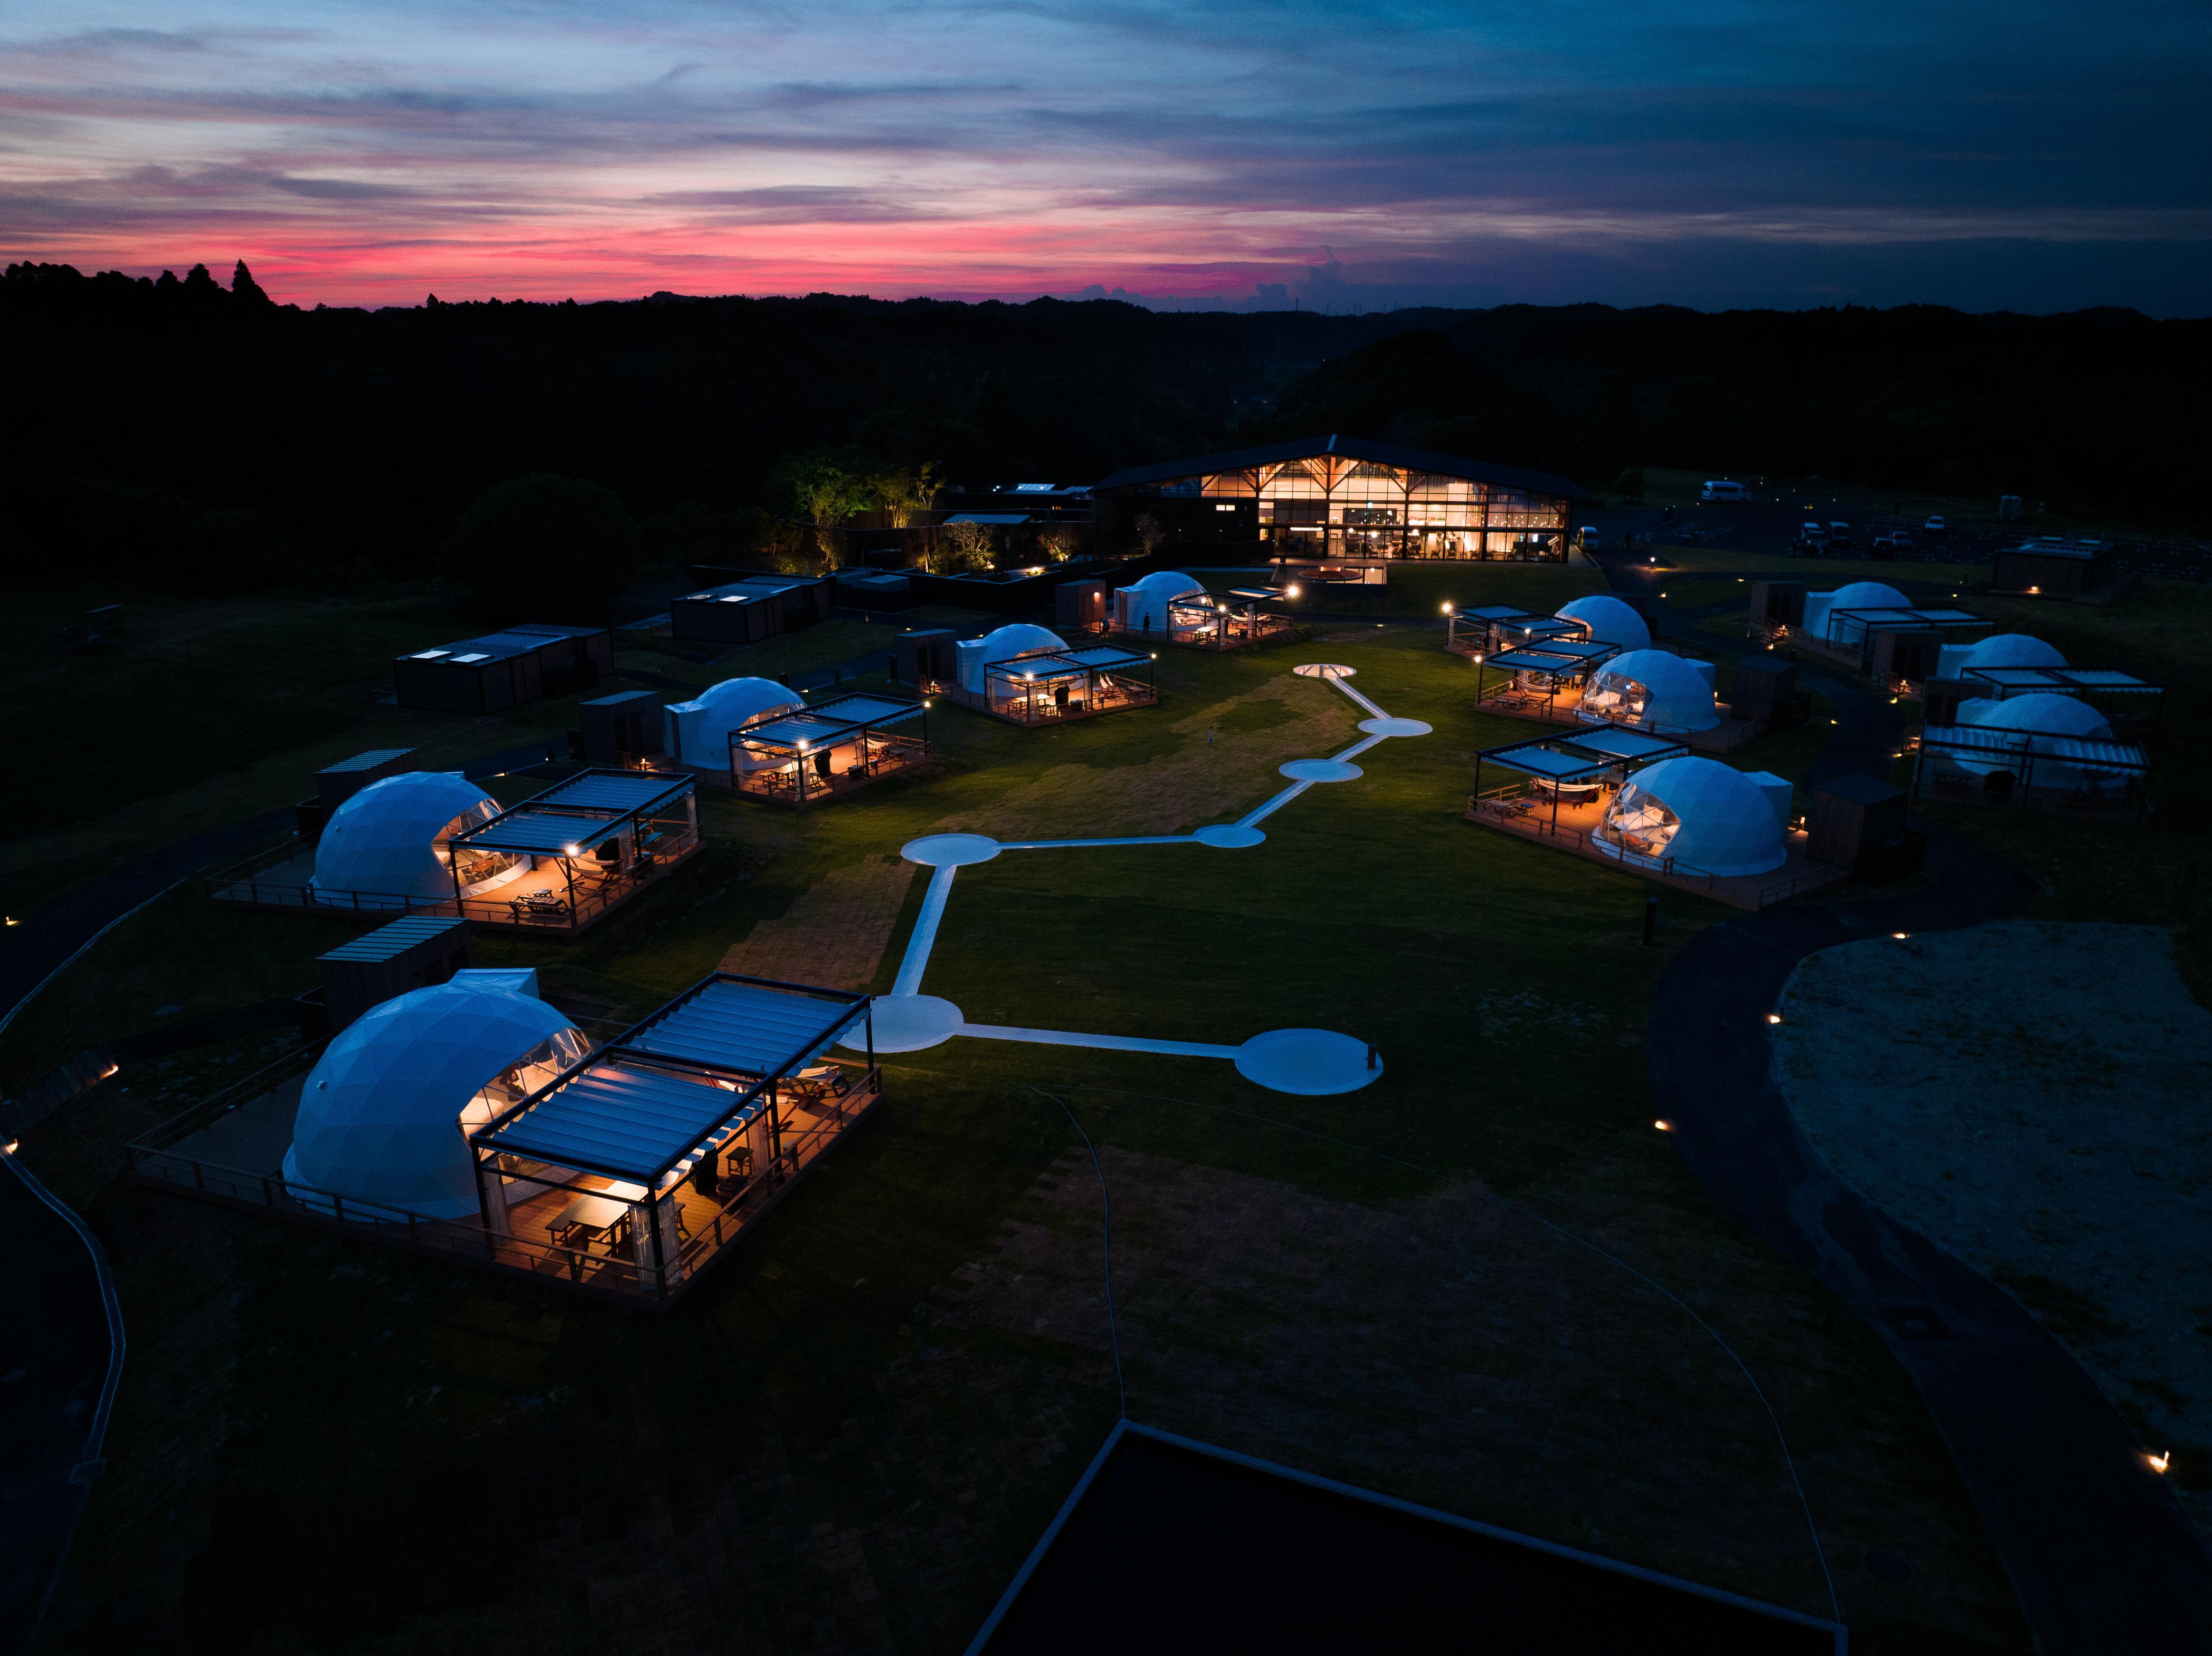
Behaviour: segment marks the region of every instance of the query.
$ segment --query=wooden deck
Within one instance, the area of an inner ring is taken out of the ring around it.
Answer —
[[[1059,725],[1158,704],[1157,690],[1143,686],[1123,688],[1085,703],[1062,709],[1048,700],[1029,703],[1010,700],[998,702],[947,683],[938,682],[927,688],[929,694],[941,695],[952,702],[1018,726],[1033,728]]]
[[[1766,724],[1724,717],[1721,725],[1703,731],[1680,731],[1669,727],[1614,720],[1595,723],[1581,719],[1577,713],[1582,697],[1581,686],[1564,689],[1548,701],[1541,697],[1505,688],[1475,704],[1476,710],[1549,725],[1585,731],[1602,730],[1610,727],[1632,730],[1686,742],[1696,753],[1733,752],[1766,731]]]
[[[1720,877],[1663,858],[1623,854],[1597,840],[1594,833],[1603,820],[1607,802],[1560,806],[1555,820],[1548,804],[1521,813],[1508,809],[1498,797],[1468,801],[1467,821],[1573,854],[1613,869],[1711,898],[1735,908],[1756,911],[1843,881],[1850,874],[1846,867],[1814,862],[1803,853],[1807,837],[1802,831],[1785,835],[1786,861],[1782,867],[1758,876]]]
[[[696,837],[670,851],[663,849],[650,865],[613,876],[599,873],[580,858],[574,881],[574,910],[568,908],[569,878],[556,866],[527,870],[478,895],[461,899],[322,890],[309,886],[316,862],[313,847],[283,847],[278,854],[208,877],[204,882],[209,900],[228,907],[308,914],[394,918],[404,915],[460,916],[473,923],[526,935],[552,932],[564,937],[588,927],[683,866],[702,849],[703,840]]]
[[[489,1231],[477,1216],[444,1221],[285,1185],[281,1165],[291,1142],[307,1068],[302,1062],[282,1083],[179,1131],[160,1130],[127,1148],[130,1172],[142,1184],[228,1206],[263,1212],[305,1227],[618,1300],[641,1308],[665,1309],[681,1297],[715,1259],[754,1228],[881,1100],[880,1073],[850,1066],[859,1082],[843,1096],[787,1100],[779,1118],[781,1152],[768,1168],[727,1170],[712,1197],[687,1180],[676,1189],[678,1245],[663,1271],[640,1259],[626,1219],[610,1236],[575,1247],[555,1243],[546,1228],[579,1192],[551,1189],[512,1204],[506,1235]],[[611,1189],[611,1180],[587,1176],[574,1181],[586,1192]]]

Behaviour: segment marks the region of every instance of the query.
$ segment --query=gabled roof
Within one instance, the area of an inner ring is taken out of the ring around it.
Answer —
[[[1119,470],[1095,486],[1098,491],[1285,463],[1329,455],[1577,500],[1588,498],[1564,476],[1331,434],[1255,448],[1162,463]]]

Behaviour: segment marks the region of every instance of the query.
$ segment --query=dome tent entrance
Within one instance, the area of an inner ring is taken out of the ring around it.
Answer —
[[[1664,651],[1647,649],[1617,656],[1597,667],[1577,708],[1577,717],[1589,723],[1620,723],[1635,728],[1673,733],[1693,733],[1714,729],[1722,723],[1708,666],[1694,664]]]
[[[362,895],[396,899],[451,896],[458,876],[471,895],[511,875],[514,860],[470,858],[459,871],[450,867],[452,837],[497,815],[501,808],[494,799],[456,773],[416,772],[386,778],[356,792],[332,813],[316,846],[312,889],[319,893]]]
[[[386,1210],[449,1219],[474,1215],[480,1205],[465,1131],[582,1059],[589,1044],[562,1013],[531,996],[481,984],[478,974],[462,972],[444,985],[410,992],[372,1009],[331,1042],[305,1083],[283,1176],[305,1191]]]
[[[1170,608],[1175,600],[1206,597],[1204,586],[1189,575],[1176,571],[1159,571],[1144,576],[1129,587],[1116,589],[1113,595],[1113,629],[1118,633],[1174,640],[1177,621]]]
[[[1788,856],[1784,837],[1789,808],[1789,785],[1777,779],[1741,772],[1717,761],[1692,756],[1665,760],[1638,773],[1620,790],[1593,839],[1598,849],[1626,861],[1680,866],[1723,878],[1765,874],[1784,866]]]

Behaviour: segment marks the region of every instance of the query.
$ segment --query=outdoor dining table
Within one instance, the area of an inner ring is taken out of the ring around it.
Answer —
[[[548,1222],[546,1228],[556,1242],[571,1228],[586,1233],[588,1240],[607,1237],[624,1222],[628,1210],[627,1204],[604,1196],[580,1193]]]

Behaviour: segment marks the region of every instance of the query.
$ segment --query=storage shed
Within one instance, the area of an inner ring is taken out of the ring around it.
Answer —
[[[516,625],[497,633],[399,657],[394,665],[398,703],[406,708],[481,714],[499,711],[548,696],[572,695],[613,675],[612,635],[607,629],[554,625]]]
[[[672,601],[670,610],[672,637],[677,640],[738,644],[754,642],[811,625],[829,616],[835,604],[835,584],[831,578],[757,573],[730,582],[692,591]]]
[[[308,884],[315,892],[377,896],[393,900],[392,907],[405,907],[407,900],[451,897],[455,894],[447,844],[454,835],[495,817],[501,808],[489,795],[456,773],[416,771],[384,779],[356,792],[331,815],[316,848],[314,872]]]
[[[374,1007],[415,990],[441,985],[471,966],[471,934],[467,921],[458,918],[409,915],[318,957],[321,980],[320,1000],[329,1035],[342,1033]]]
[[[2037,596],[2076,597],[2101,587],[2114,573],[2111,548],[2099,543],[2041,540],[2028,542],[1996,554],[1990,584],[1992,591]]]
[[[447,984],[411,992],[371,1009],[331,1043],[304,1083],[283,1175],[295,1199],[343,1215],[344,1203],[438,1218],[465,1218],[480,1211],[475,1162],[465,1135],[585,1059],[590,1044],[562,1013],[532,997],[478,984],[465,972]]]
[[[1594,838],[1599,849],[1626,862],[1680,864],[1721,877],[1757,875],[1779,868],[1788,860],[1784,835],[1788,816],[1789,783],[1779,779],[1741,772],[1712,759],[1686,756],[1662,761],[1635,774],[1614,798]]]
[[[578,707],[580,758],[592,766],[619,767],[639,757],[664,751],[664,720],[659,699],[652,691],[636,690],[588,700]]]
[[[1577,716],[1587,723],[1621,723],[1640,729],[1685,733],[1715,729],[1722,721],[1714,694],[1711,664],[1695,664],[1663,651],[1646,649],[1614,657],[1595,670],[1577,710]]]

